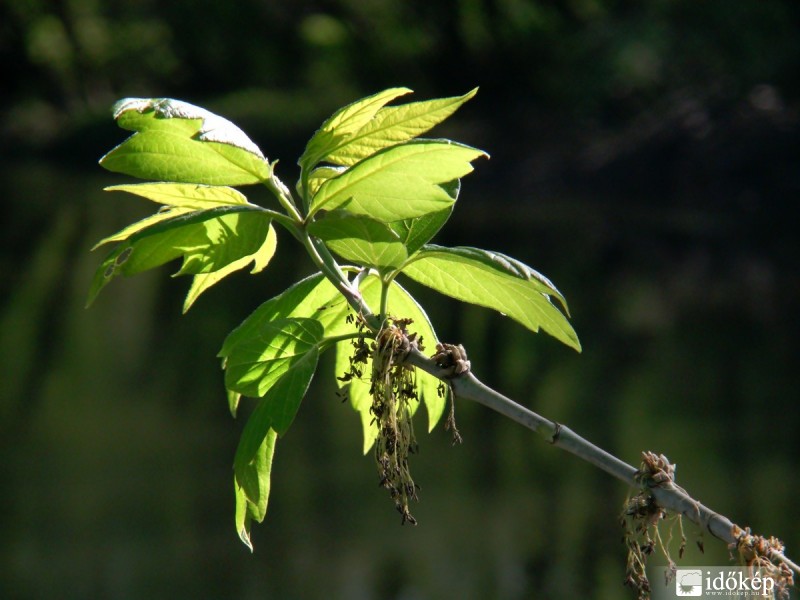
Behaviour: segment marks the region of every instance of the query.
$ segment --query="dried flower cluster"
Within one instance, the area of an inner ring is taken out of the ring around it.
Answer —
[[[625,584],[635,589],[640,600],[650,598],[651,586],[646,574],[647,559],[658,547],[669,562],[666,577],[668,582],[674,575],[676,566],[669,553],[669,548],[672,537],[672,526],[678,523],[681,539],[678,555],[682,558],[686,545],[686,538],[683,532],[681,515],[675,516],[669,529],[667,542],[663,541],[659,528],[660,523],[667,518],[667,511],[659,506],[649,491],[649,487],[670,485],[674,483],[675,466],[663,455],[658,455],[647,451],[642,453],[642,462],[634,477],[636,481],[642,485],[642,490],[627,501],[620,523],[624,529],[623,543],[625,543],[628,551]],[[698,544],[701,550],[703,545]]]
[[[776,598],[789,599],[789,589],[794,585],[793,572],[786,563],[774,560],[776,556],[782,557],[784,552],[784,543],[776,537],[765,537],[752,534],[749,527],[743,529],[735,525],[733,534],[736,539],[736,543],[729,546],[730,551],[736,550],[742,563],[758,572],[762,578],[771,578],[774,583],[774,593]]]
[[[411,500],[417,500],[418,487],[414,482],[409,469],[408,456],[418,451],[412,423],[412,402],[418,401],[414,367],[403,362],[412,347],[420,347],[415,333],[408,334],[407,326],[413,322],[409,319],[396,319],[389,317],[377,334],[374,342],[368,346],[362,337],[354,341],[355,351],[350,360],[350,372],[339,378],[345,381],[362,375],[363,367],[371,361],[370,392],[372,399],[371,412],[378,431],[374,454],[379,474],[379,484],[388,490],[404,523],[416,524],[416,520],[408,507]]]

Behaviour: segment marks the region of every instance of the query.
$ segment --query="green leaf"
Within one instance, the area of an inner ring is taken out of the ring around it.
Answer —
[[[165,205],[157,213],[139,221],[100,241],[91,249],[93,250],[106,243],[120,241],[126,239],[135,233],[159,222],[167,220],[183,214],[224,206],[240,206],[249,204],[245,196],[233,188],[221,186],[209,186],[193,184],[171,183],[142,183],[144,184],[121,185],[106,187],[104,191],[124,191],[153,201]]]
[[[289,319],[313,320],[321,326],[323,339],[344,335],[354,331],[354,326],[346,321],[347,316],[352,313],[352,309],[336,288],[319,272],[296,283],[282,293],[263,303],[227,336],[218,355],[226,366],[229,359],[239,346],[259,337],[264,329],[274,322]],[[366,302],[371,305],[378,305],[380,297],[380,280],[373,276],[365,279],[361,284],[359,290]]]
[[[259,359],[251,363],[252,367],[234,367],[234,373],[230,375],[231,363],[244,347],[253,355],[263,357],[272,352],[267,346],[275,331],[281,329],[287,320],[314,321],[322,328],[322,334],[309,339],[300,350],[313,344],[313,339],[325,339],[353,332],[355,328],[345,320],[351,309],[336,289],[323,275],[318,273],[298,282],[279,295],[262,304],[227,337],[218,355],[223,358],[226,369],[226,381],[235,379],[257,365]],[[427,348],[434,348],[437,341],[435,333],[424,311],[403,287],[392,281],[389,297],[388,309],[393,316],[411,318],[415,321],[410,330],[417,333]],[[437,395],[439,380],[419,370],[417,375],[420,394],[428,412],[429,428],[433,428],[440,418],[444,409],[444,400]],[[350,387],[351,401],[361,414],[364,427],[366,452],[375,437],[369,438],[371,415],[367,414],[371,402],[368,398],[369,382],[353,380]],[[377,305],[380,300],[380,279],[376,276],[369,276],[361,283],[360,291],[367,304]],[[258,373],[250,373],[246,391],[240,386],[234,386],[237,395],[229,394],[229,407],[234,415],[238,404],[240,390],[247,395],[258,395],[258,389],[248,389],[256,386]],[[352,348],[348,342],[341,342],[336,345],[337,363],[336,372],[339,376],[346,371]],[[284,347],[282,358],[289,360],[288,349]],[[367,378],[371,367],[367,365],[363,370]]]
[[[225,382],[227,389],[252,397],[263,397],[281,377],[309,353],[316,350],[323,337],[324,331],[322,325],[316,320],[309,318],[281,318],[264,324],[231,348],[225,359]],[[276,427],[279,433],[283,432],[282,428]]]
[[[279,295],[263,303],[226,337],[218,356],[225,359],[225,363],[239,345],[259,336],[261,331],[271,323],[282,319],[295,318],[313,319],[322,326],[324,336],[329,337],[352,331],[352,325],[348,325],[344,320],[351,309],[346,301],[336,289],[320,272],[296,283]]]
[[[167,207],[159,211],[126,227],[112,235],[102,239],[92,247],[92,251],[108,243],[122,241],[127,239],[139,232],[147,229],[159,223],[173,219],[178,216],[191,214],[197,212],[191,209],[175,207]]]
[[[409,255],[413,254],[429,241],[441,228],[451,216],[454,206],[453,203],[446,208],[411,219],[406,219],[393,222],[388,225],[398,234],[406,247]],[[456,180],[439,185],[455,202],[460,192],[460,179]]]
[[[367,266],[382,270],[388,267],[398,267],[407,259],[408,255],[400,237],[385,224],[365,216],[349,214],[343,211],[333,211],[309,225],[308,232],[324,241],[329,248],[346,260],[351,261],[363,266]]]
[[[153,225],[130,236],[111,252],[96,271],[90,290],[87,305],[92,303],[103,287],[118,275],[129,276],[159,266],[184,255],[184,264],[179,273],[199,274],[216,271],[234,262],[258,252],[270,230],[270,216],[261,211],[245,206],[227,206],[219,208],[185,214]]]
[[[253,253],[232,262],[212,272],[198,274],[193,276],[192,284],[184,302],[183,312],[186,313],[198,297],[205,291],[232,273],[245,268],[252,263],[253,267],[249,273],[256,274],[262,271],[269,263],[275,253],[277,245],[277,237],[274,227],[270,224],[262,245]]]
[[[266,434],[249,462],[235,467],[234,480],[234,486],[236,506],[235,511],[235,523],[237,532],[241,540],[253,552],[253,545],[251,539],[251,525],[252,521],[262,522],[266,514],[269,495],[271,470],[277,436],[276,432],[270,429]]]
[[[312,346],[306,353],[289,368],[258,402],[244,429],[236,453],[235,468],[249,464],[257,455],[257,450],[270,430],[274,430],[281,437],[289,428],[306,393],[315,372],[320,352],[316,346]]]
[[[236,527],[241,539],[251,550],[250,525],[252,520],[262,522],[266,514],[270,487],[270,476],[275,444],[278,436],[287,431],[309,386],[317,365],[319,353],[317,346],[313,346],[283,374],[259,401],[243,430],[234,460],[236,508]]]
[[[258,183],[270,178],[270,167],[260,149],[233,123],[208,111],[185,102],[165,98],[155,99],[127,98],[114,105],[114,117],[122,128],[137,132],[102,158],[99,163],[108,170],[146,179],[217,185],[241,185]]]
[[[408,255],[411,256],[432,239],[451,216],[454,205],[448,207],[416,218],[396,221],[389,224],[392,230],[399,235],[406,248]],[[460,180],[457,179],[440,185],[454,201],[457,200],[460,189]]]
[[[228,385],[230,409],[235,413],[240,393],[251,395],[263,395],[250,417],[242,433],[234,461],[236,505],[236,526],[241,539],[252,550],[250,527],[252,519],[261,522],[265,517],[270,487],[270,472],[276,438],[288,430],[306,393],[318,363],[321,326],[311,319],[283,319],[269,324],[261,331],[261,335],[237,346],[229,360],[229,369],[225,376],[236,374],[239,367],[244,366],[243,375],[236,385]]]
[[[450,217],[453,210],[453,205],[441,210],[427,214],[417,218],[394,222],[389,225],[393,231],[399,235],[402,242],[406,248],[407,253],[410,257],[426,244],[442,227]]]
[[[276,333],[280,334],[287,321],[296,321],[308,324],[316,330],[304,346],[295,344],[295,351],[302,352],[326,337],[336,336],[353,331],[353,326],[345,321],[351,309],[339,292],[320,272],[295,284],[279,295],[265,302],[260,306],[226,337],[218,356],[223,358],[230,411],[235,416],[242,391],[247,395],[258,396],[260,390],[264,394],[285,369],[287,362],[294,359],[285,353],[290,351],[289,347],[270,347]],[[236,364],[237,361],[247,360],[248,356],[257,358],[249,364]],[[238,378],[245,378],[244,387],[237,384]],[[278,359],[270,365],[263,362],[272,358]],[[270,372],[267,367],[278,368],[277,372]],[[269,379],[258,380],[261,375]]]
[[[236,417],[239,404],[241,398],[241,394],[232,390],[226,389],[226,395],[228,402],[229,410],[231,414],[234,418]]]
[[[343,208],[354,214],[362,214],[384,222],[389,222],[417,217],[444,209],[452,205],[454,200],[447,190],[440,185],[462,177],[472,171],[471,161],[486,155],[483,151],[444,140],[417,140],[383,150],[360,162],[339,175],[330,178],[322,184],[312,201],[311,214],[322,208],[329,210]]]
[[[309,196],[314,196],[317,192],[320,186],[327,180],[344,172],[345,167],[325,166],[314,169],[309,175],[308,182]],[[301,181],[298,181],[297,188],[298,193],[302,195]]]
[[[163,205],[186,208],[193,210],[202,210],[224,206],[248,205],[247,198],[239,191],[231,187],[181,183],[163,182],[149,182],[137,184],[119,185],[106,187],[104,191],[124,191],[142,197]]]
[[[367,363],[358,366],[362,371],[362,378],[355,377],[340,385],[340,389],[346,392],[350,405],[356,412],[360,419],[363,435],[363,453],[366,454],[374,444],[377,437],[377,428],[374,420],[374,416],[370,411],[372,403],[370,376],[372,369],[372,360],[368,359]],[[351,340],[336,343],[334,371],[337,377],[350,372],[350,359],[354,350]]]
[[[329,162],[347,166],[352,165],[382,149],[408,141],[426,132],[449,117],[462,105],[477,93],[477,87],[463,96],[429,100],[382,108],[356,132],[342,140],[338,147],[328,153],[323,159]]]
[[[252,207],[242,193],[230,187],[177,183],[144,183],[140,184],[111,186],[104,189],[108,191],[124,191],[164,205],[160,211],[153,215],[129,226],[119,232],[100,241],[93,249],[109,242],[121,241],[158,223],[180,216],[223,207]],[[194,276],[192,284],[184,304],[183,313],[187,311],[200,294],[230,274],[254,263],[251,273],[256,274],[265,268],[274,254],[277,240],[273,227],[269,224],[262,245],[253,252],[210,272],[202,272]],[[197,258],[187,259],[181,273],[192,270]],[[227,246],[227,252],[237,252],[232,243]]]
[[[298,163],[306,172],[344,144],[373,118],[380,108],[395,98],[412,92],[407,88],[391,88],[352,103],[338,110],[328,119],[321,126],[308,143]]]
[[[563,296],[547,278],[520,262],[499,253],[464,247],[448,248],[432,245],[423,248],[403,269],[403,273],[422,284],[454,298],[494,309],[509,316],[535,333],[541,328],[560,341],[578,351],[582,348],[576,334],[564,314],[553,305],[550,297],[555,297],[567,312],[567,306]]]

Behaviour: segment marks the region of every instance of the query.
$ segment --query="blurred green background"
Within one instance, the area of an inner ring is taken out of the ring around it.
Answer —
[[[567,297],[584,350],[581,356],[488,311],[456,304],[416,288],[443,340],[465,343],[478,377],[541,413],[558,420],[635,465],[642,450],[663,452],[678,465],[678,481],[700,500],[740,524],[783,538],[795,560],[800,556],[798,362],[800,279],[796,208],[800,182],[800,3],[793,0],[655,0],[644,3],[616,0],[332,0],[306,1],[0,0],[0,177],[4,195],[0,261],[0,449],[0,598],[291,598],[406,599],[629,598],[618,516],[628,492],[624,486],[481,407],[459,402],[456,413],[465,444],[451,448],[449,433],[420,434],[421,453],[412,466],[421,490],[417,527],[403,526],[378,481],[372,459],[361,455],[359,420],[335,395],[329,359],[277,451],[268,519],[254,530],[254,555],[238,541],[233,525],[232,458],[243,423],[228,414],[216,352],[226,334],[263,301],[310,271],[290,236],[280,236],[278,258],[260,278],[239,274],[204,295],[186,316],[179,315],[188,280],[168,278],[168,268],[112,284],[88,312],[83,307],[90,279],[103,254],[88,253],[95,241],[152,210],[146,203],[100,190],[122,180],[99,169],[96,159],[126,136],[112,122],[108,108],[120,96],[174,96],[206,107],[238,123],[278,165],[278,176],[293,184],[296,158],[316,126],[338,106],[387,87],[409,85],[419,99],[460,94],[480,84],[480,94],[435,133],[485,149],[493,156],[466,179],[455,215],[436,242],[479,246],[508,253],[547,274]],[[704,556],[695,549],[701,532],[689,525],[686,564],[727,564],[725,545],[706,536]]]

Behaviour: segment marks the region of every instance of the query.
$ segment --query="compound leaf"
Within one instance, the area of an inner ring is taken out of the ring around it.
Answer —
[[[233,123],[206,110],[185,102],[166,98],[147,99],[127,97],[114,105],[114,117],[122,128],[137,132],[101,158],[100,164],[108,170],[146,179],[217,185],[241,185],[258,183],[270,177],[270,167],[260,149]]]
[[[366,215],[380,221],[389,222],[417,217],[449,207],[454,203],[454,199],[442,185],[464,176],[472,171],[471,161],[486,155],[483,151],[446,140],[415,140],[382,150],[351,167],[339,175],[328,179],[320,186],[312,201],[311,214],[322,208],[329,210],[342,208],[354,214]]]
[[[551,297],[555,297],[567,312],[567,306],[563,296],[547,278],[520,262],[499,253],[465,247],[448,248],[434,245],[424,246],[403,268],[403,273],[422,284],[454,298],[494,309],[509,316],[535,333],[541,328],[560,341],[578,351],[582,348],[576,334],[566,317],[551,301]]]
[[[263,332],[287,320],[313,321],[321,327],[321,339],[333,337],[353,332],[353,325],[347,322],[347,316],[353,311],[339,292],[322,273],[316,273],[296,283],[280,294],[263,303],[226,337],[218,354],[226,369],[230,368],[232,359],[241,346],[263,347]],[[370,276],[361,286],[360,291],[368,302],[377,304],[380,293],[379,279]],[[235,410],[235,402],[231,402],[231,409]]]

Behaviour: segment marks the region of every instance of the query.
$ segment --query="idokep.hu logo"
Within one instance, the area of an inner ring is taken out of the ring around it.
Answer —
[[[775,582],[771,577],[763,575],[756,570],[743,567],[703,566],[677,569],[672,577],[665,578],[656,576],[650,578],[654,600],[664,600],[689,597],[702,598],[754,599],[775,598]]]
[[[702,596],[703,590],[703,575],[701,570],[690,570],[680,569],[676,571],[675,582],[675,591],[678,596],[698,597]]]

